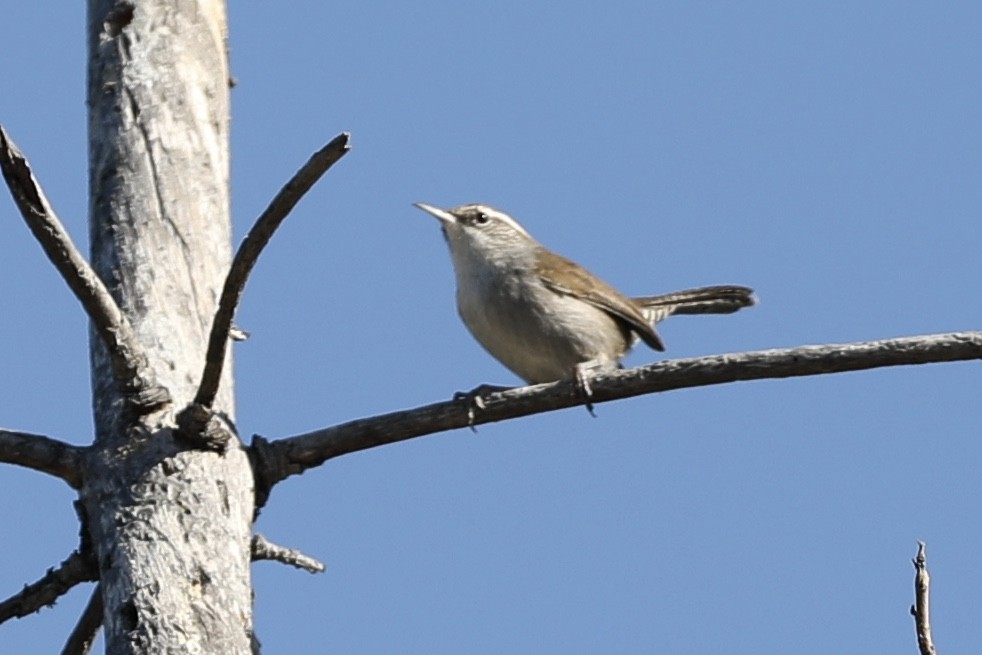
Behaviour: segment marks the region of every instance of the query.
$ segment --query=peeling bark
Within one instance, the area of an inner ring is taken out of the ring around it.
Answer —
[[[228,185],[228,75],[225,3],[153,0],[137,3],[90,0],[88,23],[88,71],[91,263],[132,325],[160,385],[169,391],[174,404],[142,417],[127,412],[111,371],[111,357],[97,336],[91,337],[93,396],[97,440],[85,456],[86,479],[81,491],[103,590],[105,633],[108,653],[251,653],[252,613],[250,570],[250,531],[254,512],[252,474],[240,441],[231,438],[222,453],[198,449],[177,435],[176,414],[191,402],[204,363],[209,331],[231,255]],[[231,367],[226,364],[213,408],[235,425]]]

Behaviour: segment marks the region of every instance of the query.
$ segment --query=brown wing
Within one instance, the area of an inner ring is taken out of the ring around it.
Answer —
[[[628,329],[634,332],[647,344],[655,350],[664,352],[665,348],[660,338],[635,304],[612,287],[593,275],[576,263],[550,251],[542,248],[539,258],[537,272],[547,287],[558,293],[578,298],[606,312],[616,319],[623,321]]]

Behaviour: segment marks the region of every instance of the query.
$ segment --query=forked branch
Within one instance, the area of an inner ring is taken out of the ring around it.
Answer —
[[[824,345],[729,354],[665,361],[638,368],[609,372],[590,379],[594,403],[671,390],[749,380],[803,376],[870,369],[879,367],[982,359],[982,332],[961,332],[865,342]],[[471,400],[454,400],[358,420],[271,442],[257,436],[252,443],[252,458],[256,475],[258,502],[262,503],[274,485],[285,478],[321,464],[327,459],[369,448],[470,425]],[[473,424],[494,422],[582,404],[582,397],[575,393],[573,383],[566,381],[507,390],[482,397],[484,408],[475,413]]]
[[[29,228],[49,258],[83,306],[110,355],[114,377],[120,389],[138,412],[147,413],[170,402],[169,393],[157,384],[147,358],[139,344],[129,322],[101,280],[78,250],[55,213],[23,154],[10,139],[4,128],[0,125],[0,167],[13,199]]]
[[[0,429],[0,462],[19,465],[52,475],[60,478],[76,489],[81,486],[81,456],[85,449],[40,435],[11,431]]]
[[[349,151],[349,133],[342,133],[313,155],[284,186],[256,222],[238,249],[226,278],[210,334],[205,366],[195,400],[196,404],[210,408],[217,394],[225,357],[230,328],[248,277],[262,251],[278,227],[294,207],[329,168]]]
[[[40,610],[43,606],[50,606],[61,596],[80,583],[97,580],[97,569],[91,557],[75,551],[59,567],[50,569],[38,582],[27,585],[18,593],[0,603],[0,624],[12,618],[19,618]]]

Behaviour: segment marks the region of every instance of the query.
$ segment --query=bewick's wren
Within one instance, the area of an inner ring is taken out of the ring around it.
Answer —
[[[598,367],[615,367],[638,339],[660,352],[666,348],[652,325],[673,314],[731,313],[755,303],[752,289],[740,286],[713,286],[648,297],[628,298],[584,268],[542,246],[512,217],[487,205],[471,204],[445,210],[421,202],[414,205],[440,220],[451,254],[456,277],[458,313],[471,333],[489,353],[529,384],[575,378],[589,397],[584,369]]]

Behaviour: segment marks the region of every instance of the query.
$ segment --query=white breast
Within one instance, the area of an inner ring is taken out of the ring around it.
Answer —
[[[535,270],[530,264],[515,257],[500,257],[493,261],[469,257],[455,257],[458,310],[463,321],[478,342],[494,357],[528,383],[539,383],[572,377],[577,364],[585,362],[616,363],[630,345],[622,330],[606,312],[573,297],[559,294],[548,288],[532,273],[518,272]]]

